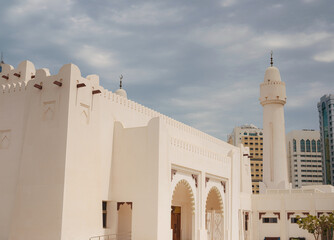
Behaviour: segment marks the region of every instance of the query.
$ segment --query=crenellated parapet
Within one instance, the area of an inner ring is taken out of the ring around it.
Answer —
[[[110,102],[118,105],[136,114],[143,115],[148,118],[160,117],[165,123],[169,127],[175,128],[185,133],[220,146],[227,146],[227,143],[209,135],[203,132],[171,118],[167,116],[117,94],[103,88],[99,83],[99,75],[90,75],[82,78],[80,69],[75,64],[67,64],[62,66],[56,75],[51,75],[48,69],[44,68],[36,70],[33,64],[29,61],[22,61],[16,69],[7,64],[3,64],[3,69],[1,73],[0,84],[0,94],[12,94],[15,92],[29,92],[29,94],[40,94],[42,97],[43,104],[55,99],[55,94],[59,94],[66,89],[67,89],[76,105],[78,106],[82,105],[89,113],[92,109],[93,105],[98,103],[94,99],[98,98],[106,102]],[[212,156],[213,159],[217,159],[217,156],[208,152],[207,154]]]
[[[268,80],[267,82],[264,82],[260,84],[260,99],[259,99],[262,106],[266,105],[267,104],[272,104],[272,103],[276,104],[280,104],[284,105],[286,102],[286,90],[285,83],[280,81],[272,81]]]
[[[12,66],[8,64],[2,64],[2,71],[0,74],[0,85],[9,85],[13,83],[18,84],[16,83],[21,83],[21,86],[24,82],[26,84],[27,82],[35,77],[36,72],[34,64],[29,61],[24,61],[19,64],[17,68],[15,68]]]

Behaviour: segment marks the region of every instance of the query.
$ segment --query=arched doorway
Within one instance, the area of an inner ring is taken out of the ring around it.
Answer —
[[[194,197],[190,184],[185,180],[180,180],[177,184],[174,190],[172,199],[171,220],[171,227],[173,230],[173,240],[189,240],[194,239],[193,235],[194,225]]]
[[[224,216],[222,198],[220,193],[217,187],[212,187],[209,192],[207,197],[206,204],[206,227],[208,235],[208,240],[223,240],[224,238]]]

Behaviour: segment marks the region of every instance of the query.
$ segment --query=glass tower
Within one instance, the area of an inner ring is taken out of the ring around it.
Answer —
[[[328,94],[330,95],[325,95],[321,97],[320,101],[317,105],[319,113],[320,136],[321,138],[322,160],[323,164],[323,184],[329,184],[334,185],[334,158],[333,141],[333,137],[334,103],[334,95]]]

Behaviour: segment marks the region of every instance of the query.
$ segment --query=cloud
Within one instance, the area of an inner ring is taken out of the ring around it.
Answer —
[[[221,6],[225,7],[229,7],[237,3],[237,0],[222,0],[221,2]]]
[[[152,26],[159,25],[165,23],[176,22],[181,21],[182,15],[180,9],[174,8],[166,8],[163,4],[159,3],[155,3],[149,2],[151,3],[134,4],[121,10],[111,10],[111,17],[112,21],[119,24],[128,25],[143,25]]]
[[[101,49],[94,46],[87,45],[83,45],[83,46],[78,47],[75,52],[75,56],[78,60],[83,62],[86,64],[98,69],[103,68],[115,68],[118,64],[118,62],[115,57],[113,53],[104,49]]]
[[[333,49],[329,49],[326,51],[316,54],[313,58],[315,61],[322,62],[331,63],[329,62],[334,62],[334,47]]]
[[[272,49],[295,49],[308,47],[333,38],[334,34],[323,31],[319,32],[308,32],[310,33],[302,32],[296,33],[266,32],[261,33],[247,25],[231,25],[226,24],[213,26],[209,28],[204,28],[198,29],[191,33],[191,38],[195,39],[209,47],[218,47],[226,51],[242,53],[246,51],[248,56],[256,56],[262,55],[263,50]]]

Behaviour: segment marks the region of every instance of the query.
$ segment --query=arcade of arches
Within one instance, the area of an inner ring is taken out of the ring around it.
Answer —
[[[173,240],[188,240],[195,239],[195,211],[194,196],[191,188],[189,184],[186,180],[180,180],[177,184],[174,190],[172,198],[171,217],[171,227],[173,231]],[[216,187],[212,187],[208,194],[206,201],[206,227],[208,235],[208,240],[224,240],[224,223],[223,208],[222,199],[221,195],[219,191]]]

